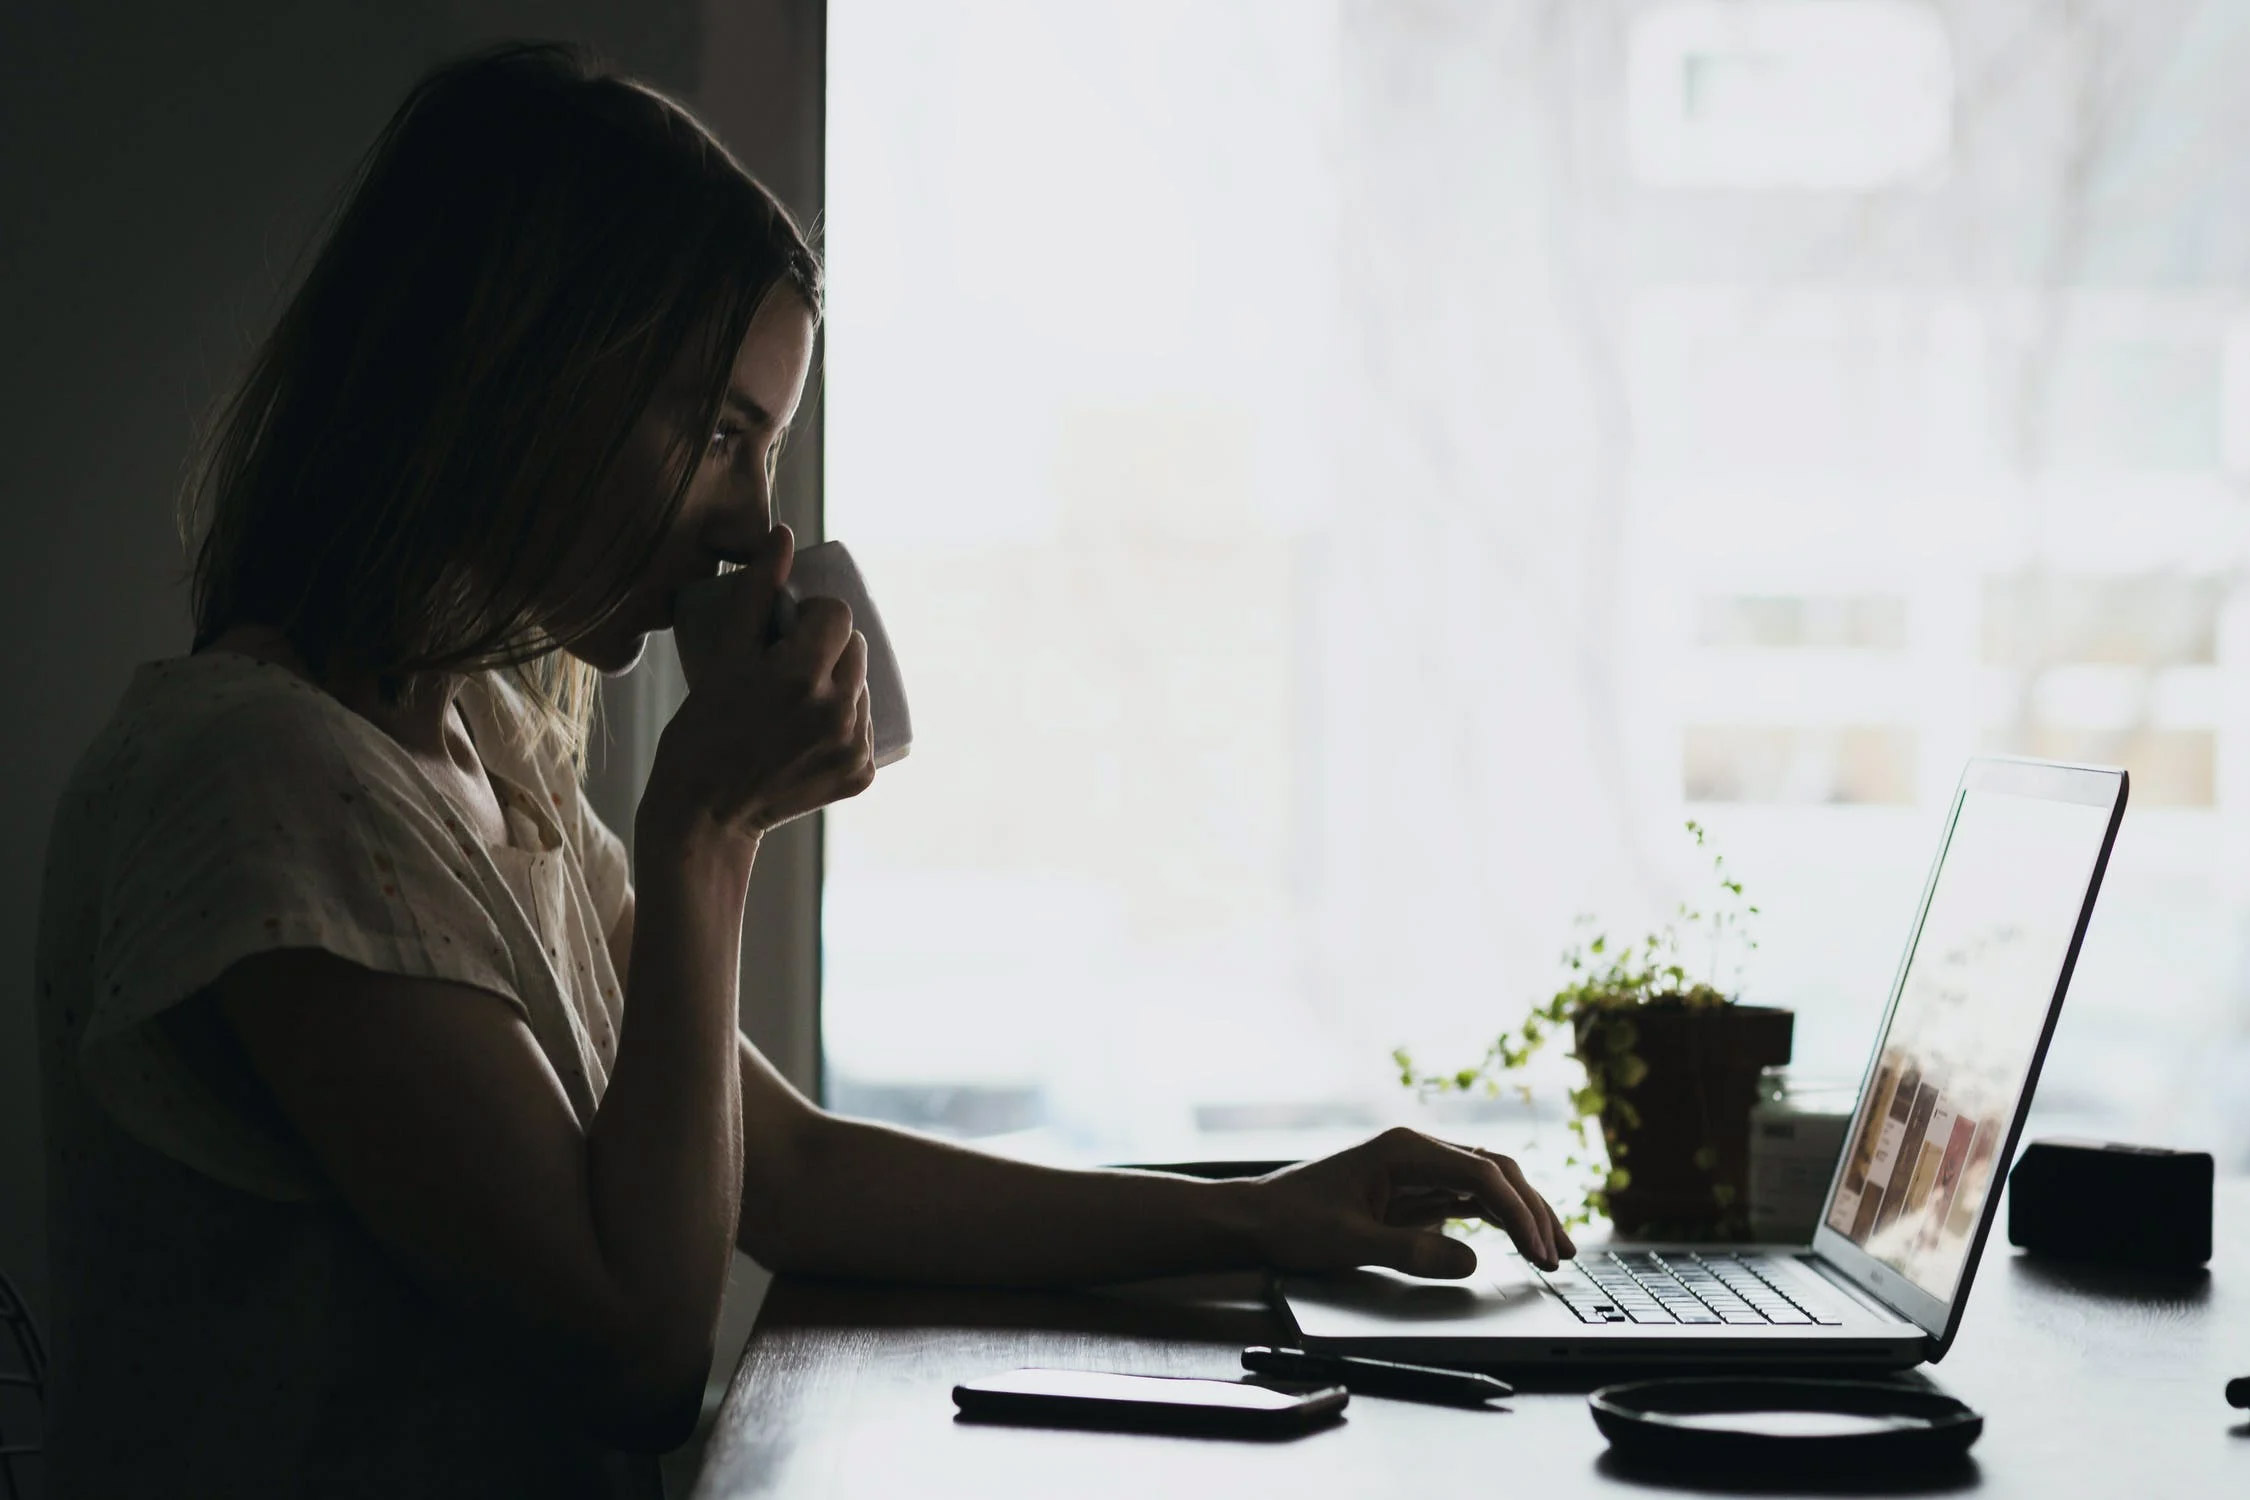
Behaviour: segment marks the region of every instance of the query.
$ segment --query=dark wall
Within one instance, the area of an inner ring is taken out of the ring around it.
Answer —
[[[41,866],[50,805],[79,750],[108,712],[135,663],[185,649],[183,561],[171,509],[194,425],[230,383],[338,186],[417,73],[478,41],[531,34],[589,42],[662,88],[693,95],[703,34],[698,0],[579,0],[575,3],[292,4],[213,0],[191,5],[12,0],[0,9],[0,429],[0,631],[8,672],[0,710],[0,1191],[0,1259],[38,1310],[45,1308],[43,1181],[29,988]]]

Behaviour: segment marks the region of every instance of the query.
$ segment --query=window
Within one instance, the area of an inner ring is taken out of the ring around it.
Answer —
[[[2025,670],[2073,664],[2099,664],[2155,671],[2173,667],[2211,665],[2217,661],[2219,618],[2232,582],[2225,576],[2167,573],[2148,575],[2099,574],[2064,577],[2020,573],[1986,578],[1982,591],[1982,641],[1984,660],[1994,665]]]
[[[1914,804],[1916,746],[1911,731],[1888,727],[1849,725],[1818,729],[1776,727],[1689,725],[1684,731],[1683,794],[1692,803]]]
[[[1899,650],[1906,646],[1906,600],[1896,595],[1798,596],[1772,595],[1706,597],[1701,603],[1697,644],[1723,648],[1821,648]]]
[[[1766,910],[1747,995],[1797,1009],[1799,1074],[1857,1079],[1961,761],[1984,748],[2124,762],[2135,798],[2040,1098],[2052,1122],[2250,1155],[2250,1011],[2234,936],[2250,913],[2250,638],[2237,491],[2250,449],[2243,302],[2250,191],[2226,152],[2165,145],[2229,139],[2250,35],[2197,32],[2198,68],[2165,66],[2183,36],[2156,6],[2078,7],[2030,16],[1872,0],[1643,5],[1313,6],[1290,0],[832,1],[827,521],[866,565],[916,698],[916,751],[827,823],[823,1027],[834,1102],[1053,1160],[1252,1157],[1324,1148],[1391,1119],[1433,1120],[1395,1088],[1388,1050],[1467,1059],[1547,987],[1577,912],[1631,928],[1696,892],[1682,820],[1701,818]],[[1458,1103],[1438,1124],[1520,1147],[1520,1107]]]
[[[1633,165],[1647,183],[1681,187],[1862,189],[1935,180],[1948,161],[1953,81],[1948,39],[1933,7],[1906,0],[1676,0],[1647,8],[1632,19],[1628,43],[1628,101]]]

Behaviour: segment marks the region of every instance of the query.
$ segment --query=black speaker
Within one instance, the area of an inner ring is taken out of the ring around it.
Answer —
[[[2210,1154],[2156,1147],[2069,1140],[2039,1140],[2025,1146],[2010,1176],[2009,1237],[2011,1244],[2041,1255],[2152,1269],[2186,1270],[2205,1265],[2212,1253],[2214,1161]]]

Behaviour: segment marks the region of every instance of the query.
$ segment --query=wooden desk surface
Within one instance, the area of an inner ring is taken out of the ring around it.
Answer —
[[[1546,1499],[1676,1488],[1617,1468],[1585,1408],[1584,1387],[1521,1393],[1498,1409],[1477,1413],[1357,1396],[1344,1423],[1280,1443],[996,1427],[955,1422],[949,1391],[957,1380],[1028,1365],[1235,1378],[1242,1345],[1277,1341],[1281,1329],[1251,1276],[1183,1279],[1084,1294],[966,1292],[779,1279],[771,1290],[712,1434],[694,1500],[773,1495],[823,1500],[899,1496],[1098,1497],[1509,1495]],[[2002,1243],[1988,1247],[1959,1340],[1930,1378],[1986,1415],[1970,1469],[1915,1491],[2053,1500],[2079,1496],[2155,1500],[2250,1497],[2250,1415],[2224,1405],[2225,1379],[2250,1373],[2250,1178],[2220,1183],[2216,1255],[2208,1275],[2180,1278],[2109,1273],[2029,1260]],[[1879,1492],[1847,1474],[1826,1494]]]

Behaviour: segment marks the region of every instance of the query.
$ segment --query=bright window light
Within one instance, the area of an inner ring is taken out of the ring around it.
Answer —
[[[2250,29],[2205,26],[2191,68],[2163,65],[2181,35],[2151,10],[1878,3],[1327,5],[1290,0],[831,0],[826,522],[859,556],[897,644],[916,710],[915,752],[827,820],[822,1023],[832,1103],[1051,1160],[1243,1159],[1321,1149],[1398,1119],[1520,1148],[1542,1128],[1509,1099],[1435,1115],[1398,1090],[1388,1052],[1467,1061],[1545,991],[1579,912],[1637,931],[1702,891],[1682,821],[1702,820],[1766,912],[1747,997],[1796,1009],[1799,1078],[1857,1080],[1960,765],[1986,748],[2126,763],[2136,793],[2040,1098],[2071,1129],[2211,1147],[2249,1168],[2250,630],[2242,515],[2250,183],[2216,142],[2239,138]],[[2090,65],[2143,90],[2082,116]]]

